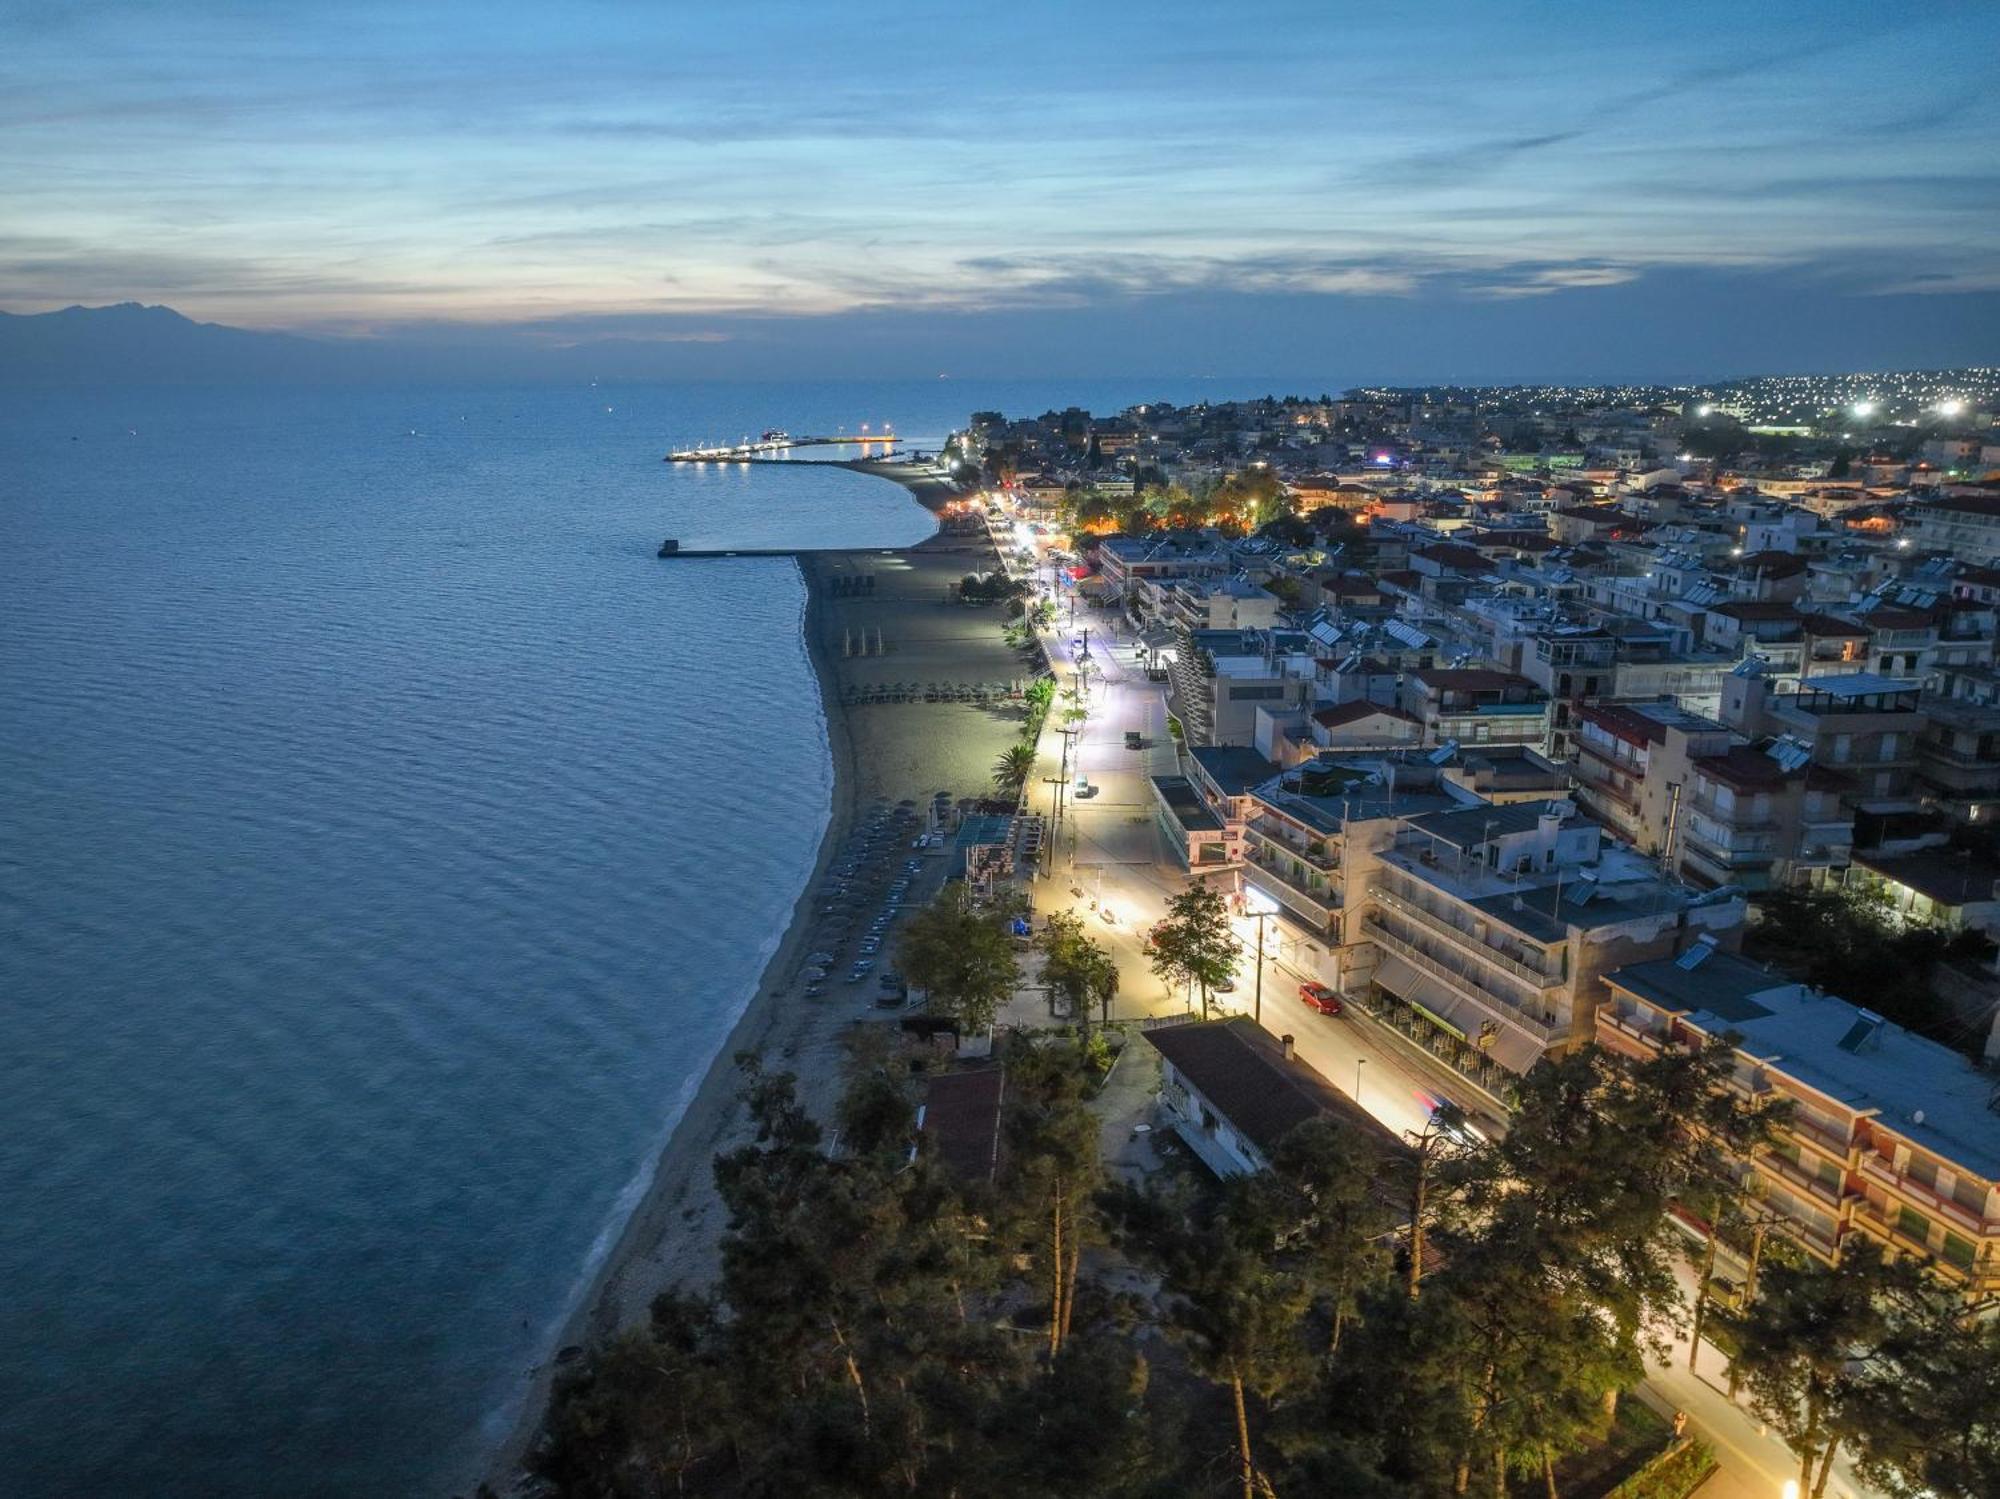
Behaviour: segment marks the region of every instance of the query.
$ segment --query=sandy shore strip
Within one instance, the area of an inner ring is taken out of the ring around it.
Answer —
[[[954,702],[849,703],[876,689],[900,684],[1025,682],[1031,668],[1003,641],[1001,611],[950,603],[950,587],[967,573],[989,571],[998,561],[982,533],[939,534],[909,549],[805,553],[796,559],[807,589],[803,629],[821,695],[833,768],[832,812],[814,868],[755,993],[662,1150],[653,1179],[546,1360],[532,1371],[514,1429],[479,1477],[503,1495],[523,1490],[522,1462],[538,1433],[561,1351],[586,1346],[646,1320],[652,1300],[670,1286],[704,1287],[714,1281],[726,1218],[711,1177],[713,1157],[748,1140],[734,1056],[756,1051],[770,1069],[796,1072],[802,1101],[824,1120],[841,1089],[844,1036],[857,1023],[894,1023],[869,1007],[876,985],[844,985],[838,972],[818,999],[803,995],[804,957],[827,939],[819,918],[830,897],[830,872],[853,830],[874,811],[912,800],[920,817],[940,789],[958,797],[986,794],[993,762],[1019,733],[1022,710]],[[958,493],[951,485],[905,465],[856,462],[853,467],[901,482],[932,509]],[[663,586],[700,586],[692,570],[712,564],[689,559],[664,565]],[[940,858],[911,894],[927,897],[942,875]]]

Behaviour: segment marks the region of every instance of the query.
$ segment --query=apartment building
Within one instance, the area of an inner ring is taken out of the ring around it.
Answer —
[[[1213,576],[1229,572],[1232,560],[1227,545],[1199,535],[1173,535],[1169,536],[1107,537],[1098,544],[1096,552],[1106,599],[1131,601],[1136,580],[1163,580]]]
[[[1702,886],[1732,885],[1751,891],[1816,882],[1847,864],[1854,840],[1854,815],[1842,796],[1849,784],[1846,778],[1811,762],[1808,749],[1788,737],[1755,746],[1734,745],[1721,753],[1692,760],[1672,836],[1670,859],[1680,876]]]
[[[1189,745],[1253,745],[1259,708],[1276,713],[1303,708],[1313,700],[1311,678],[1291,672],[1270,630],[1195,630],[1182,626],[1176,633],[1175,663],[1172,669],[1173,699]]]
[[[1856,1234],[1896,1254],[1918,1257],[1973,1296],[2000,1295],[2000,1112],[1996,1112],[1994,1080],[1961,1056],[1841,999],[1780,978],[1764,968],[1698,940],[1679,956],[1620,966],[1604,979],[1611,998],[1596,1015],[1597,1038],[1608,1050],[1638,1059],[1668,1048],[1726,1036],[1737,1050],[1734,1086],[1751,1098],[1790,1100],[1794,1117],[1773,1142],[1740,1163],[1747,1187],[1773,1212],[1787,1238],[1816,1258],[1831,1264]]]
[[[1964,491],[1910,506],[1907,515],[1910,539],[1918,550],[1946,552],[1965,562],[1985,566],[2000,560],[2000,493],[1992,492],[1991,485],[1977,489],[1967,485]]]
[[[1938,673],[1940,690],[1922,695],[1927,722],[1918,743],[1917,787],[1927,804],[1963,823],[2000,818],[2000,673],[1988,667],[1946,667]]]
[[[1786,736],[1804,748],[1812,763],[1848,778],[1847,801],[1856,809],[1884,813],[1917,810],[1915,776],[1918,743],[1928,723],[1915,682],[1862,673],[1814,676],[1798,683],[1775,682],[1750,663],[1724,680],[1722,721],[1747,737]]]
[[[1689,788],[1693,759],[1725,753],[1733,742],[1731,732],[1721,723],[1681,709],[1672,702],[1587,704],[1579,709],[1573,740],[1577,800],[1594,816],[1641,853],[1658,855],[1666,847],[1681,798]]]
[[[1350,836],[1345,851],[1350,891],[1361,890],[1355,943],[1343,956],[1342,991],[1496,1096],[1544,1055],[1561,1054],[1590,1039],[1606,973],[1631,962],[1669,955],[1696,933],[1733,942],[1747,911],[1740,891],[1696,892],[1660,878],[1654,864],[1608,839],[1564,799],[1467,808],[1400,817],[1364,841]]]
[[[1398,706],[1421,722],[1425,742],[1440,744],[1453,741],[1463,744],[1517,743],[1546,747],[1552,717],[1549,694],[1523,675],[1483,668],[1428,668],[1408,673],[1402,684]]]
[[[1200,578],[1184,578],[1142,582],[1139,586],[1151,592],[1154,597],[1144,611],[1168,624],[1192,630],[1271,628],[1276,625],[1283,605],[1275,594],[1239,575]]]
[[[1356,917],[1364,897],[1373,860],[1349,858],[1349,846],[1366,848],[1388,839],[1399,819],[1476,804],[1476,798],[1447,779],[1430,759],[1395,754],[1372,759],[1322,759],[1288,770],[1253,789],[1243,831],[1243,862],[1238,872],[1239,890],[1257,893],[1280,918],[1274,929],[1279,959],[1338,988],[1343,979],[1343,953],[1362,937]]]

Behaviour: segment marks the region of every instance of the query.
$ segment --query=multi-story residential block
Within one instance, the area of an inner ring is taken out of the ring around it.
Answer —
[[[1573,739],[1577,800],[1617,835],[1645,854],[1659,854],[1666,848],[1683,798],[1691,787],[1690,761],[1727,752],[1733,738],[1722,723],[1686,711],[1671,702],[1585,705],[1580,709]]]
[[[1803,747],[1813,764],[1848,777],[1847,802],[1856,809],[1882,813],[1916,811],[1915,782],[1918,743],[1928,723],[1916,683],[1864,673],[1816,676],[1790,684],[1764,676],[1753,662],[1724,680],[1722,720],[1747,737],[1787,736]]]
[[[1277,624],[1282,605],[1276,594],[1244,578],[1233,576],[1171,579],[1140,585],[1151,589],[1158,599],[1147,611],[1168,624],[1192,630],[1271,628]]]
[[[1732,1085],[1753,1099],[1788,1099],[1794,1113],[1775,1141],[1739,1164],[1747,1187],[1768,1207],[1789,1239],[1815,1258],[1833,1263],[1854,1235],[1866,1236],[1895,1254],[1921,1257],[1944,1277],[1976,1296],[2000,1295],[2000,1114],[1994,1110],[1994,1081],[1965,1058],[1841,999],[1780,978],[1762,967],[1698,942],[1680,956],[1625,965],[1605,977],[1610,1000],[1596,1015],[1597,1038],[1610,1051],[1641,1059],[1665,1048],[1727,1038],[1738,1056]]]
[[[1940,690],[1924,694],[1921,700],[1928,721],[1918,743],[1917,783],[1926,803],[1962,822],[1978,822],[2000,817],[2000,674],[1987,667],[1944,667],[1939,674]]]
[[[1161,580],[1213,576],[1230,571],[1230,550],[1214,538],[1180,534],[1170,536],[1108,537],[1098,544],[1096,552],[1106,601],[1134,602],[1135,580]]]
[[[1910,537],[1917,550],[1945,552],[1975,565],[1990,565],[2000,558],[2000,493],[1993,493],[1990,487],[1963,486],[1963,491],[1912,505],[1908,513]]]
[[[1816,881],[1847,864],[1853,841],[1854,815],[1842,798],[1848,780],[1809,761],[1808,752],[1794,740],[1782,738],[1757,747],[1735,745],[1722,752],[1692,760],[1671,836],[1670,861],[1681,876],[1701,886],[1731,885],[1753,891]]]
[[[1733,940],[1747,909],[1740,891],[1695,892],[1660,877],[1653,863],[1612,842],[1565,800],[1476,807],[1401,817],[1361,843],[1351,836],[1345,852],[1350,884],[1364,889],[1354,942],[1342,955],[1342,991],[1496,1095],[1544,1055],[1560,1054],[1591,1039],[1604,974],[1628,963],[1671,954],[1694,933]]]
[[[1575,741],[1577,797],[1588,810],[1639,851],[1659,857],[1670,871],[1700,887],[1736,886],[1753,891],[1815,879],[1846,864],[1852,841],[1854,814],[1841,800],[1847,780],[1812,763],[1807,749],[1790,738],[1745,746],[1722,724],[1662,703],[1586,707]]]
[[[1311,679],[1291,672],[1269,630],[1191,630],[1183,626],[1176,633],[1175,663],[1172,672],[1174,705],[1190,745],[1253,745],[1259,708],[1278,712],[1305,707],[1314,697]]]
[[[1452,740],[1462,744],[1519,743],[1544,748],[1548,740],[1551,718],[1550,695],[1527,678],[1513,673],[1481,668],[1430,668],[1408,673],[1402,685],[1399,707],[1422,722],[1425,742],[1441,744]]]

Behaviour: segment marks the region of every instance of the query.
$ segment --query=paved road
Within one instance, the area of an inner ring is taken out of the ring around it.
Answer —
[[[1145,930],[1164,914],[1165,900],[1185,887],[1185,875],[1168,858],[1154,825],[1149,776],[1182,773],[1178,750],[1166,733],[1166,687],[1147,681],[1133,658],[1131,628],[1118,616],[1077,602],[1073,619],[1064,593],[1055,626],[1041,634],[1060,688],[1067,688],[1078,672],[1070,644],[1089,626],[1089,717],[1076,741],[1075,758],[1097,793],[1080,802],[1066,800],[1050,877],[1036,896],[1039,910],[1074,909],[1087,917],[1120,966],[1121,990],[1115,1014],[1121,1018],[1183,1011],[1189,1001],[1154,978],[1140,948]],[[1263,967],[1262,1022],[1275,1033],[1293,1034],[1300,1056],[1387,1126],[1399,1132],[1421,1130],[1437,1100],[1451,1099],[1488,1133],[1505,1126],[1493,1102],[1408,1040],[1352,1010],[1338,1018],[1319,1015],[1298,1000],[1301,975],[1268,952]],[[1687,1409],[1692,1430],[1711,1444],[1722,1466],[1702,1489],[1702,1499],[1779,1499],[1798,1468],[1787,1447],[1722,1389],[1723,1355],[1705,1347],[1700,1374],[1687,1371],[1684,1338],[1671,1363],[1652,1366],[1641,1396],[1663,1413]],[[1255,1009],[1254,922],[1238,922],[1246,958],[1234,992],[1217,998],[1224,1011],[1249,1014]],[[1041,742],[1038,776],[1054,774],[1063,757],[1060,694]],[[1828,1499],[1877,1499],[1841,1462],[1829,1484]],[[1038,781],[1031,789],[1031,810],[1054,815],[1053,788]],[[1142,752],[1125,748],[1126,729],[1139,728],[1147,744]],[[1046,587],[1048,571],[1015,568]],[[1107,906],[1116,920],[1106,925],[1097,913]],[[1692,1274],[1685,1272],[1684,1291],[1692,1293]]]

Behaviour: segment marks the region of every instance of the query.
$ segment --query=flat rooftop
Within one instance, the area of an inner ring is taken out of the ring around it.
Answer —
[[[1600,837],[1596,858],[1582,864],[1570,863],[1517,876],[1496,871],[1475,859],[1446,856],[1424,863],[1411,847],[1382,851],[1380,858],[1416,879],[1470,905],[1494,922],[1542,945],[1560,941],[1572,931],[1588,932],[1641,919],[1665,917],[1714,899],[1714,892],[1699,892],[1661,877],[1656,863],[1624,845]],[[1467,809],[1483,818],[1518,807],[1540,809],[1542,802]]]
[[[1735,954],[1717,951],[1690,971],[1671,958],[1616,969],[1608,979],[1712,1034],[1736,1033],[1742,1052],[1853,1109],[1878,1115],[1885,1126],[1992,1181],[2000,1180],[2000,1116],[1989,1103],[2000,1083],[1958,1053],[1863,1010],[1844,999],[1795,983]]]
[[[1158,796],[1172,811],[1177,821],[1189,832],[1221,832],[1223,827],[1189,780],[1181,776],[1154,776],[1151,780]]]

